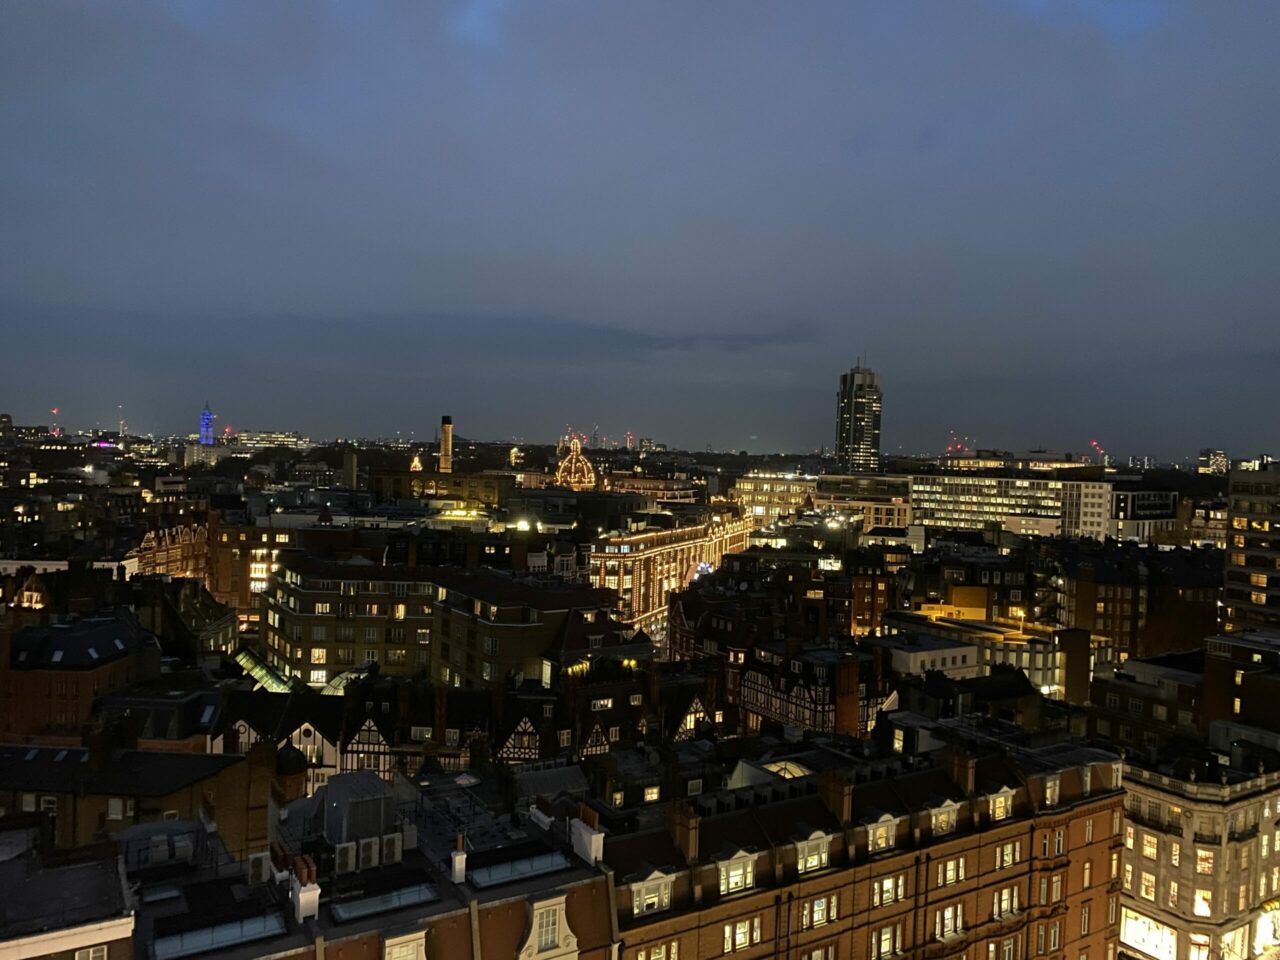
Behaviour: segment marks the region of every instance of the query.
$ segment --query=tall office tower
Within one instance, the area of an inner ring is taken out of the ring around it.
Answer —
[[[1228,473],[1229,462],[1224,451],[1219,449],[1205,448],[1199,452],[1197,472],[1201,474],[1224,476]]]
[[[874,471],[880,469],[880,440],[882,396],[878,377],[873,371],[860,364],[841,376],[838,395],[836,455],[842,468],[851,471]]]
[[[438,464],[438,473],[452,473],[453,428],[451,416],[442,416],[440,430],[440,440]]]
[[[1258,470],[1234,470],[1229,473],[1227,548],[1224,593],[1226,630],[1237,631],[1253,626],[1280,628],[1280,463]]]
[[[200,416],[199,437],[199,444],[208,446],[214,444],[214,429],[213,425],[214,415],[206,401],[206,404]]]

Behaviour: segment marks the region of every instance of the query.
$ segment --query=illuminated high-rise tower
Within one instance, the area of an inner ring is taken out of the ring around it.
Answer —
[[[880,467],[880,445],[882,396],[878,376],[860,363],[840,377],[837,405],[837,434],[836,455],[842,469],[850,471],[877,471]]]
[[[214,415],[206,402],[200,417],[199,438],[199,444],[204,445],[213,445],[215,441],[214,438],[214,429],[213,425]]]
[[[446,415],[441,418],[438,469],[439,473],[452,473],[453,434],[453,428],[451,416]]]

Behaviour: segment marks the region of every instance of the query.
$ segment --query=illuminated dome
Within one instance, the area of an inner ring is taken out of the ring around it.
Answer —
[[[590,461],[582,454],[580,441],[576,437],[571,440],[570,452],[559,464],[556,473],[556,484],[578,492],[595,489],[596,485],[596,473]]]
[[[412,472],[423,472],[423,465],[420,458],[420,455],[415,454],[408,469]]]

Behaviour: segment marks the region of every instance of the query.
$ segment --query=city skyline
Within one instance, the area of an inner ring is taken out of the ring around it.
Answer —
[[[190,5],[124,8],[44,4],[7,7],[0,36],[0,125],[9,146],[0,162],[0,325],[30,336],[22,363],[4,364],[3,405],[28,420],[57,405],[82,422],[115,423],[117,408],[157,411],[151,430],[185,429],[186,410],[235,383],[234,419],[335,435],[407,431],[427,423],[417,411],[451,408],[476,436],[553,436],[568,416],[625,426],[687,448],[810,449],[831,444],[829,381],[861,353],[892,378],[884,429],[885,452],[933,449],[951,430],[997,446],[1083,448],[1096,437],[1109,448],[1174,457],[1205,443],[1245,452],[1275,448],[1274,431],[1233,412],[1264,408],[1275,355],[1266,338],[1278,293],[1271,227],[1280,208],[1268,159],[1276,154],[1275,19],[1263,5],[1048,4],[1027,1],[950,7],[816,5],[803,19],[780,7],[603,9],[566,5],[543,11],[494,3],[384,7],[384,15]],[[1187,383],[1213,384],[1188,403]]]

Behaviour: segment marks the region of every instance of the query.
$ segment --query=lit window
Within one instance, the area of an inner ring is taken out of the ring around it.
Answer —
[[[825,837],[797,844],[797,865],[799,873],[804,873],[825,868],[829,861],[829,839]]]
[[[645,802],[657,802],[660,798],[660,786],[645,786],[643,797]]]
[[[934,835],[946,834],[954,831],[957,823],[957,810],[955,806],[950,804],[941,808],[931,811],[931,821],[932,831]]]
[[[1196,853],[1196,873],[1202,875],[1213,875],[1214,871],[1214,851],[1210,850],[1197,848]]]
[[[1154,874],[1146,872],[1141,873],[1139,893],[1143,898],[1150,901],[1154,901],[1156,892],[1156,883]]]
[[[721,895],[737,892],[754,886],[754,858],[747,857],[739,860],[720,864],[719,871],[719,887]]]
[[[1144,857],[1154,860],[1158,858],[1158,838],[1149,834],[1144,834],[1142,842],[1142,852]]]
[[[669,908],[672,885],[671,879],[661,878],[637,886],[633,891],[633,912],[637,915],[665,910]]]
[[[993,821],[1005,820],[1011,816],[1012,806],[1012,794],[1009,792],[1003,792],[998,794],[993,795],[989,798],[990,816]]]
[[[1195,893],[1193,907],[1194,915],[1204,917],[1210,917],[1212,914],[1212,890],[1196,888]]]

